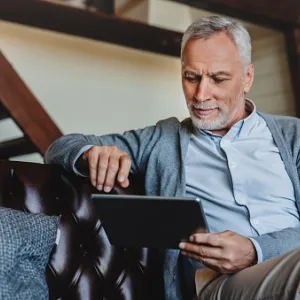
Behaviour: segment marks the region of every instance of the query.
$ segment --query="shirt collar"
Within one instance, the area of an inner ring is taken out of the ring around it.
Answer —
[[[256,106],[252,100],[248,99],[246,99],[245,106],[245,110],[249,112],[251,114],[245,118],[239,121],[233,125],[230,129],[224,136],[227,139],[233,139],[238,138],[245,137],[249,135],[252,129],[256,124],[258,120],[258,116]],[[215,134],[208,130],[200,130],[202,133],[217,137],[219,137],[223,138],[223,136],[216,134]]]
[[[246,111],[250,112],[249,116],[242,120],[236,123],[242,122],[239,137],[247,137],[250,133],[257,123],[259,119],[257,112],[256,106],[253,101],[249,100],[251,99],[246,99],[245,107]]]

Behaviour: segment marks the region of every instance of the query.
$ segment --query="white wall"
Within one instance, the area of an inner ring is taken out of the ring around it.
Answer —
[[[275,31],[262,29],[253,35],[252,43],[254,48],[253,55],[253,61],[255,65],[255,80],[254,85],[249,96],[255,100],[259,109],[266,112],[284,115],[296,115],[295,106],[295,100],[293,92],[292,84],[284,38],[283,34]]]
[[[83,132],[93,132],[99,134],[114,131],[122,131],[127,128],[134,128],[152,124],[158,120],[173,115],[183,118],[186,114],[180,79],[180,59],[135,50],[104,43],[40,30],[4,22],[0,22],[0,47],[6,56],[53,118],[59,125],[65,133],[76,131]]]
[[[120,15],[123,18],[127,19],[131,19],[133,20],[147,23],[148,21],[149,7],[148,9],[149,3],[149,1],[145,0],[141,0],[138,2],[129,10]],[[129,1],[131,0],[127,0]]]

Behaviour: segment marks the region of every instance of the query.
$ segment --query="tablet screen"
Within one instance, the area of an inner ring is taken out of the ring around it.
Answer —
[[[176,197],[140,196],[101,194],[92,194],[92,200],[93,202],[105,231],[112,245],[126,247],[168,248],[177,249],[180,242],[188,239],[191,234],[198,232],[209,232],[201,202],[198,198]]]

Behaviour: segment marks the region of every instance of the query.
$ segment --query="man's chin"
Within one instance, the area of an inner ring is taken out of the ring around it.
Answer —
[[[217,119],[213,119],[209,117],[202,117],[200,118],[196,116],[192,115],[191,117],[193,125],[198,129],[205,130],[220,130],[221,127]]]

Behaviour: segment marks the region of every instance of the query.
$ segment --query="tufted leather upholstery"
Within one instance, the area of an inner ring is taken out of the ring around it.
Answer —
[[[57,166],[18,162],[0,161],[0,202],[2,206],[35,213],[43,213],[51,215],[61,215],[60,226],[61,235],[58,246],[53,249],[47,269],[46,276],[49,288],[50,299],[73,300],[81,299],[88,300],[111,300],[126,299],[130,300],[163,299],[163,279],[162,274],[163,256],[155,249],[124,249],[111,246],[90,201],[89,196],[93,189],[86,179],[80,178],[66,172]],[[143,185],[135,178],[131,178],[131,184],[129,189],[115,188],[111,193],[143,194]]]

